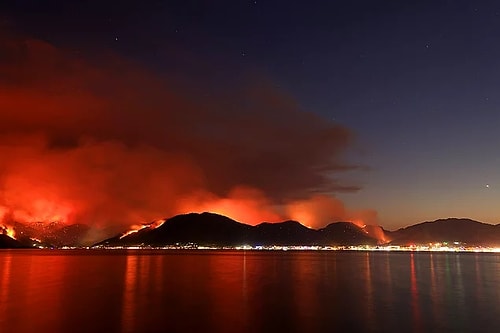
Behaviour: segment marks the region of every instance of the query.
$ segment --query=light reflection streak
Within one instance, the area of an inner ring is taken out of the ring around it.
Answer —
[[[244,251],[243,256],[242,279],[242,289],[243,301],[246,306],[248,300],[247,289],[247,255],[246,251]]]
[[[479,264],[479,255],[477,254],[476,253],[474,257],[475,261],[475,271],[476,281],[475,285],[476,289],[476,298],[479,302],[481,300],[483,296],[482,293],[482,281],[481,270]]]
[[[431,293],[433,308],[432,306],[434,318],[438,319],[439,313],[438,307],[438,303],[436,299],[438,296],[437,286],[436,281],[436,270],[435,265],[434,256],[431,252],[430,255],[430,279]]]
[[[314,274],[317,272],[319,261],[306,259],[306,255],[302,254],[301,260],[293,260],[294,275],[297,279],[293,285],[294,289],[293,291],[299,301],[296,302],[297,308],[297,316],[301,317],[299,331],[306,332],[317,331],[317,327],[318,323],[316,322],[315,317],[319,310],[317,307],[318,301],[315,286],[319,283],[318,279],[318,275]]]
[[[155,256],[155,258],[154,267],[156,271],[155,280],[155,290],[158,295],[162,295],[164,288],[163,278],[164,280],[164,272],[162,268],[163,266],[163,256]]]
[[[385,271],[386,275],[385,279],[386,285],[386,293],[387,299],[393,299],[393,283],[392,279],[391,262],[390,254],[386,253],[384,257],[385,259]]]
[[[148,276],[152,273],[151,271],[151,267],[152,261],[150,256],[140,256],[139,264],[136,273],[140,278],[137,284],[137,288],[141,291],[149,288],[148,284],[149,278]]]
[[[465,309],[464,310],[465,304],[465,299],[463,283],[463,279],[461,265],[461,259],[459,256],[455,256],[456,271],[457,279],[456,288],[457,304],[459,308],[461,313],[464,313]]]
[[[7,313],[9,301],[10,282],[11,268],[12,257],[9,252],[4,258],[2,262],[1,268],[1,273],[0,296],[0,318],[7,318]]]
[[[370,252],[366,252],[365,259],[365,273],[366,271],[365,278],[366,297],[367,307],[366,305],[367,313],[367,318],[366,323],[374,323],[375,321],[374,305],[372,280],[372,276],[370,258]],[[367,330],[373,330],[375,327],[368,327]]]
[[[122,322],[122,332],[126,333],[130,332],[134,332],[135,319],[136,295],[137,282],[138,264],[138,257],[135,255],[128,255],[127,257],[125,275],[125,281],[123,299]]]
[[[421,316],[419,304],[419,296],[417,282],[414,253],[410,254],[411,288],[411,295],[412,309],[414,325],[415,331],[420,332],[422,331],[421,324]]]

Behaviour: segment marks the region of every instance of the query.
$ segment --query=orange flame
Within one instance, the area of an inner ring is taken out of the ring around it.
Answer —
[[[160,219],[162,220],[157,220],[149,224],[133,225],[132,225],[128,231],[122,234],[119,238],[120,239],[121,239],[139,231],[147,228],[151,229],[155,229],[159,227],[164,224],[166,220]]]
[[[126,232],[119,237],[121,239],[130,235],[134,233],[136,233],[143,229],[150,227],[147,225],[134,225],[132,226],[131,226],[130,230]]]
[[[150,228],[155,229],[160,227],[167,221],[164,219],[159,219],[161,220],[157,220],[150,224]]]
[[[371,237],[377,240],[378,244],[385,244],[389,242],[390,241],[385,234],[382,228],[378,225],[370,224],[371,225],[366,224],[363,220],[359,219],[353,219],[349,221],[347,221],[355,225],[359,228],[366,234]]]
[[[349,221],[347,221],[353,224],[362,229],[365,233],[369,233],[368,232],[366,229],[367,224],[362,221],[364,220],[358,219],[353,219]]]
[[[0,227],[0,229],[1,233],[11,238],[16,239],[15,236],[16,235],[15,231],[13,227],[6,225],[4,225]]]

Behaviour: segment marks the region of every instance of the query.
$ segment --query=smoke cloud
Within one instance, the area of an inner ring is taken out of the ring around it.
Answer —
[[[225,91],[204,95],[182,90],[173,82],[117,55],[107,54],[86,58],[42,41],[0,36],[0,217],[4,220],[27,222],[59,221],[65,223],[84,223],[92,226],[121,228],[189,211],[212,211],[222,213],[246,223],[254,223],[294,218],[314,227],[351,217],[340,201],[326,194],[358,188],[339,184],[334,175],[351,167],[342,162],[342,154],[354,139],[350,130],[299,108],[292,98],[274,88],[267,80],[254,78],[244,87],[224,87]]]

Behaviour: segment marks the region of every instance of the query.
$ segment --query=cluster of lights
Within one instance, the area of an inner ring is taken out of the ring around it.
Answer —
[[[261,246],[239,245],[241,246],[200,246],[195,244],[159,246],[158,247],[145,245],[121,246],[99,246],[88,249],[133,250],[223,250],[238,250],[261,251],[369,251],[388,252],[392,251],[397,252],[411,251],[422,252],[473,252],[500,253],[500,247],[464,246],[457,243],[452,244],[440,243],[431,243],[427,245],[389,245],[377,246],[365,245],[343,246],[283,246],[279,245]]]

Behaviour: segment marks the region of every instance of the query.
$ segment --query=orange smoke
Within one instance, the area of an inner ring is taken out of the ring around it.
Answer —
[[[171,201],[177,195],[191,191],[202,183],[200,172],[181,156],[176,156],[148,147],[130,147],[114,142],[82,142],[79,146],[69,149],[51,149],[46,138],[42,136],[34,136],[20,144],[0,146],[0,156],[9,156],[3,163],[3,184],[0,194],[0,201],[3,207],[3,218],[20,222],[43,222],[82,223],[101,226],[111,223],[126,225],[132,222],[153,220],[175,211],[175,203]]]
[[[289,218],[296,221],[299,221],[305,225],[312,228],[318,228],[332,222],[345,221],[347,214],[343,203],[335,197],[323,195],[316,195],[311,198],[289,202],[286,206],[286,211]]]
[[[203,192],[199,192],[192,195],[181,200],[177,213],[181,214],[185,213],[194,212],[200,213],[205,212],[211,212],[227,216],[242,222],[254,225],[265,221],[270,222],[282,221],[283,217],[279,215],[277,209],[261,191],[247,187],[239,186],[231,190],[226,197],[219,197],[209,193]]]
[[[302,222],[305,225],[312,228],[319,228],[333,222],[350,222],[358,227],[371,237],[377,239],[379,243],[387,243],[388,241],[384,232],[380,226],[378,226],[377,212],[372,210],[354,211],[347,209],[341,201],[334,197],[323,195],[317,195],[307,199],[290,202],[286,207],[288,217],[294,220]]]
[[[346,220],[350,222],[361,228],[367,235],[377,240],[379,244],[387,244],[390,240],[386,235],[383,230],[378,224],[377,212],[373,210],[365,210],[361,211],[351,212],[351,217]]]
[[[348,129],[299,108],[295,101],[261,77],[239,87],[223,87],[208,98],[193,93],[188,89],[180,91],[176,84],[116,55],[102,55],[89,61],[42,41],[0,35],[0,200],[0,222],[80,223],[114,232],[120,231],[129,226],[145,223],[180,213],[209,211],[229,216],[242,222],[254,224],[264,221],[298,220],[312,227],[319,227],[331,222],[349,218],[350,214],[339,200],[333,197],[310,193],[331,193],[358,188],[337,183],[331,174],[349,168],[340,158],[349,145],[353,135]]]

